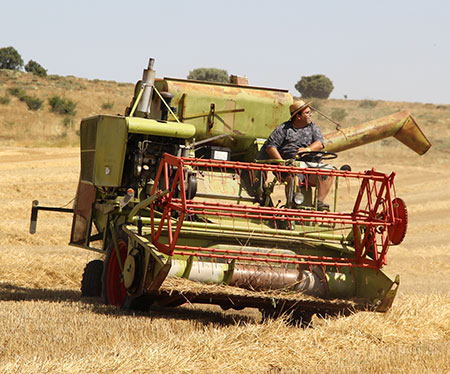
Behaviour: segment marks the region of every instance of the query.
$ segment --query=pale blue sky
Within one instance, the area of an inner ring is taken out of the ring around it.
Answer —
[[[26,62],[31,58],[47,68],[49,74],[68,75],[133,83],[140,78],[149,57],[155,57],[157,76],[185,78],[190,70],[199,67],[215,67],[225,69],[231,74],[246,75],[252,85],[289,89],[294,94],[298,94],[293,86],[303,75],[326,74],[335,85],[331,98],[372,99],[450,104],[450,2],[442,0],[317,1],[247,1],[243,0],[213,1],[198,0],[186,1],[153,1],[80,0],[76,1],[52,0],[7,2],[3,0],[0,6],[0,47],[14,46]]]

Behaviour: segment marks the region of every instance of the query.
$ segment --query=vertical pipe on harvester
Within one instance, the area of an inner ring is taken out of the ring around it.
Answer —
[[[155,78],[155,71],[153,67],[155,59],[151,58],[149,60],[148,68],[144,69],[142,81],[143,92],[137,108],[137,112],[138,111],[145,114],[145,116],[148,116],[150,112],[153,89]]]

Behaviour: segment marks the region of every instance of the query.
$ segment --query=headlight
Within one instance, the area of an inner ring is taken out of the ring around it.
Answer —
[[[293,200],[295,204],[299,206],[300,205],[304,202],[304,195],[301,193],[299,192],[295,194]]]

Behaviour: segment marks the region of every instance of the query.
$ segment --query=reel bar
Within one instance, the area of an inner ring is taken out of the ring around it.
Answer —
[[[237,170],[260,171],[279,173],[305,174],[330,176],[346,177],[364,179],[369,179],[382,182],[387,175],[377,172],[373,169],[369,171],[361,172],[356,172],[332,169],[304,168],[297,166],[291,165],[261,164],[233,161],[228,161],[216,160],[193,158],[179,157],[168,154],[164,154],[164,160],[172,166],[178,166],[179,162],[181,161],[182,166],[187,166],[201,168],[207,168],[229,170]]]
[[[377,218],[371,219],[369,214],[363,214],[362,210],[354,214],[350,213],[328,212],[294,209],[277,208],[231,204],[225,204],[217,202],[211,202],[187,200],[185,206],[186,207],[184,213],[188,215],[192,215],[196,214],[208,216],[208,215],[225,217],[254,219],[259,220],[277,220],[282,219],[288,221],[300,221],[322,223],[333,224],[337,223],[355,225],[378,226],[382,225],[389,226],[394,223]],[[180,199],[173,199],[173,203],[169,204],[172,209],[179,211],[184,210]]]
[[[295,255],[257,252],[232,250],[185,246],[176,245],[173,254],[178,255],[202,257],[206,258],[223,259],[243,261],[269,263],[285,264],[304,265],[315,265],[341,267],[361,267],[377,269],[377,262],[369,259],[366,259],[358,264],[354,258],[329,257],[325,256],[303,255]]]

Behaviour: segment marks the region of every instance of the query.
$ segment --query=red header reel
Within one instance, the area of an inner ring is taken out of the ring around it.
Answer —
[[[168,255],[181,254],[213,259],[218,259],[315,265],[381,268],[386,262],[386,256],[390,243],[397,244],[403,239],[406,231],[406,207],[401,199],[395,198],[393,186],[394,173],[388,175],[371,170],[364,172],[354,172],[338,170],[330,170],[280,165],[249,163],[177,157],[166,153],[162,159],[151,194],[157,193],[159,188],[170,189],[169,193],[151,205],[151,240],[158,250]],[[231,174],[239,180],[245,174],[254,181],[260,173],[279,175],[286,173],[321,176],[322,175],[353,179],[358,181],[359,187],[353,208],[350,212],[339,212],[317,211],[309,209],[292,209],[258,205],[257,203],[245,204],[200,198],[188,199],[187,195],[191,194],[188,179],[193,175],[206,172],[215,173],[219,179],[221,174]],[[293,240],[312,240],[325,241],[336,233],[346,232],[346,237],[354,247],[354,256],[317,256],[298,253],[294,255],[269,255],[246,250],[232,251],[209,247],[178,245],[178,239],[185,229],[189,232],[191,217],[202,217],[204,231],[215,230],[220,234],[244,234],[250,237],[258,236],[275,247],[279,240],[289,238]],[[300,229],[293,231],[276,229],[276,223],[281,220],[294,223]],[[301,230],[305,226],[327,227],[328,232],[321,231]]]

